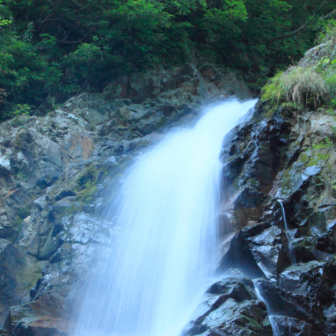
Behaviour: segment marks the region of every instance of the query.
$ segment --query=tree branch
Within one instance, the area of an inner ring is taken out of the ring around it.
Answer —
[[[335,10],[325,16],[319,19],[322,20],[323,20],[335,14],[336,14],[336,8]]]
[[[268,41],[271,42],[272,42],[289,38],[299,33],[299,32],[304,30],[308,25],[310,21],[310,20],[308,21],[302,26],[294,31],[281,36],[279,36]]]
[[[309,24],[312,20],[308,20],[306,23],[294,31],[281,36],[279,36],[275,38],[269,40],[269,42],[275,42],[273,41],[283,40],[291,37],[306,29],[307,28]],[[336,14],[336,10],[333,10],[333,11],[323,17],[322,17],[317,20],[323,20],[335,14]]]

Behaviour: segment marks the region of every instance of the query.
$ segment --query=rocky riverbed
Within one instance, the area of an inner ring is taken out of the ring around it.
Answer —
[[[99,247],[108,244],[118,232],[107,212],[118,184],[122,183],[123,173],[141,151],[162,137],[168,128],[199,115],[203,103],[235,95],[247,99],[250,95],[245,85],[234,76],[204,62],[170,70],[158,69],[148,73],[112,81],[100,95],[85,93],[73,98],[44,117],[22,116],[0,124],[0,310],[0,329],[4,335],[28,336],[32,335],[55,336],[71,335],[85,280],[96,264]],[[219,281],[210,286],[194,318],[185,329],[184,335],[272,335],[272,327],[281,335],[336,335],[336,263],[336,209],[334,132],[336,120],[322,109],[318,111],[305,111],[285,106],[271,112],[266,103],[259,103],[249,121],[239,124],[225,139],[221,157],[223,162],[221,224],[222,257],[218,270]]]

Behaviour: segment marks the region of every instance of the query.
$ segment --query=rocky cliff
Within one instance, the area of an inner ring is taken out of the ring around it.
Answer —
[[[213,284],[204,295],[204,301],[185,330],[184,335],[299,335],[322,336],[336,334],[336,264],[335,260],[336,242],[335,128],[336,124],[335,111],[322,108],[312,110],[295,108],[293,104],[284,103],[275,110],[266,102],[259,102],[250,120],[238,126],[225,138],[222,153],[223,168],[222,175],[223,200],[221,212],[222,232],[222,257],[218,270],[219,281]],[[307,68],[316,65],[326,53],[327,44],[310,49],[298,65]]]
[[[96,263],[96,251],[118,233],[111,218],[106,215],[116,187],[122,180],[123,173],[141,150],[159,139],[167,129],[182,120],[198,115],[202,103],[234,94],[244,98],[250,96],[247,88],[232,75],[217,69],[210,64],[203,63],[170,70],[158,69],[149,73],[115,80],[109,84],[101,95],[83,94],[68,101],[45,117],[19,117],[0,125],[0,267],[1,271],[0,302],[0,327],[5,335],[70,335],[85,279]],[[259,103],[249,121],[238,126],[225,138],[221,157],[223,161],[221,223],[222,259],[218,269],[222,279],[210,287],[193,320],[183,332],[187,335],[272,335],[272,324],[280,335],[332,335],[336,333],[336,268],[334,254],[336,250],[336,210],[334,135],[335,119],[323,110],[307,111],[285,106],[271,112],[265,103]]]
[[[285,107],[281,107],[271,115],[265,105],[260,103],[250,121],[240,125],[226,137],[222,154],[224,167],[222,185],[225,190],[221,214],[223,227],[231,226],[233,232],[224,234],[222,241],[223,255],[218,271],[223,279],[210,287],[195,319],[185,331],[187,335],[272,335],[272,326],[277,335],[336,335],[336,265],[335,261],[336,245],[336,231],[335,148],[332,142],[336,125],[335,119],[323,110],[311,112]]]
[[[244,99],[250,96],[248,88],[231,73],[225,72],[204,61],[197,61],[182,68],[168,69],[158,68],[147,73],[114,79],[100,95],[84,93],[69,100],[44,117],[19,116],[0,125],[0,329],[5,334],[22,335],[64,335],[71,332],[73,325],[71,321],[76,314],[82,296],[81,289],[86,277],[93,269],[97,249],[107,243],[117,232],[106,213],[125,170],[142,150],[162,137],[165,131],[185,119],[191,119],[199,114],[203,103],[236,95]]]

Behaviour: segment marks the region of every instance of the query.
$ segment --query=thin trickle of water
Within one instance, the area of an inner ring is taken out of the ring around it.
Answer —
[[[258,280],[258,279],[254,280],[253,280],[255,291],[258,298],[258,299],[266,304],[267,309],[269,316],[269,320],[272,328],[273,336],[278,336],[280,335],[280,331],[278,326],[275,320],[275,316],[273,315],[271,315],[270,308],[268,303],[262,295],[259,289]]]
[[[178,336],[204,293],[207,278],[211,275],[215,268],[217,248],[216,232],[220,193],[220,179],[221,163],[219,159],[224,135],[232,129],[243,115],[256,104],[256,100],[243,103],[233,100],[221,104],[208,109],[193,128],[181,128],[171,132],[157,145],[139,158],[130,171],[120,192],[121,198],[120,207],[115,215],[121,232],[115,252],[107,255],[107,262],[101,267],[101,271],[90,282],[80,315],[75,336],[110,335],[160,336]]]
[[[275,317],[276,316],[270,315],[269,318],[273,333],[273,336],[278,336],[282,335],[280,333],[279,327],[276,322]]]
[[[285,210],[283,205],[281,201],[279,199],[278,202],[280,205],[282,210],[283,218],[285,226],[285,230],[288,241],[288,247],[290,259],[292,264],[296,264],[296,261],[295,256],[293,252],[292,239],[289,229],[288,223],[287,223]]]

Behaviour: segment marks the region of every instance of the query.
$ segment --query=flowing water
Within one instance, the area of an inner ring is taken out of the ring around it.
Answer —
[[[259,289],[258,280],[258,279],[254,280],[253,279],[255,291],[259,300],[264,302],[266,305],[268,313],[269,320],[271,325],[273,336],[278,336],[280,335],[280,331],[278,326],[276,322],[276,317],[273,315],[272,314],[269,304],[262,295]]]
[[[286,219],[286,215],[284,207],[281,201],[279,199],[278,202],[280,205],[282,210],[283,218],[285,226],[285,230],[288,241],[288,247],[290,259],[292,264],[296,264],[296,260],[293,251],[292,241],[293,239],[290,232],[288,224]]]
[[[220,181],[221,163],[219,159],[223,138],[255,104],[255,100],[242,103],[234,100],[209,108],[193,127],[186,127],[173,130],[158,144],[141,156],[132,167],[120,191],[121,201],[116,216],[121,232],[116,249],[111,256],[107,255],[108,262],[101,267],[101,273],[91,279],[79,318],[79,327],[74,336],[111,335],[157,336],[174,336],[179,335],[199,301],[204,291],[207,279],[216,268],[217,244],[216,231],[220,197]]]

